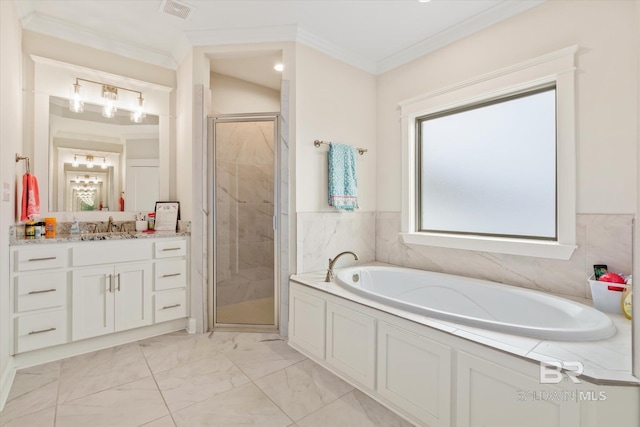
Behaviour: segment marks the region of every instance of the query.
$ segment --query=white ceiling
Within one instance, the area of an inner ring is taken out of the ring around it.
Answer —
[[[181,1],[193,9],[186,20],[161,12],[162,0],[15,0],[24,29],[41,33],[175,69],[192,46],[197,46],[276,41],[298,41],[374,74],[387,71],[445,45],[540,4],[545,0],[435,0],[425,3],[414,0],[251,0],[189,0]]]

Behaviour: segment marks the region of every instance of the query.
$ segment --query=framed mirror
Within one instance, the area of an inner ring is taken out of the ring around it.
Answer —
[[[131,122],[130,111],[119,109],[112,118],[103,118],[101,105],[85,103],[83,112],[70,112],[68,99],[49,96],[49,156],[50,164],[49,173],[50,211],[65,212],[94,211],[154,211],[155,201],[159,199],[160,152],[159,141],[159,116],[149,114],[139,123]]]
[[[40,216],[55,215],[59,220],[68,221],[74,218],[83,221],[97,220],[107,212],[117,220],[132,218],[135,212],[153,212],[157,200],[169,200],[169,178],[175,169],[170,152],[170,94],[173,88],[32,55],[34,83],[33,100],[33,171],[38,179],[41,203]],[[103,88],[107,85],[118,87],[116,115],[108,118],[101,116],[105,103]],[[69,99],[73,94],[70,88],[80,79],[83,86],[84,111],[80,113],[72,112],[69,107]],[[138,96],[144,99],[145,117],[140,124],[133,122],[129,114],[139,106]]]

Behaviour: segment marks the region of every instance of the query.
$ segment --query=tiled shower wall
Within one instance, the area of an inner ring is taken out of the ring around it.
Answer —
[[[272,122],[250,122],[246,123],[221,123],[217,124],[216,171],[216,220],[217,306],[223,306],[273,296],[274,292],[273,280],[274,272],[274,239],[272,221],[274,210],[274,199],[273,195],[274,181],[273,170],[274,146]]]
[[[328,259],[345,250],[351,250],[357,252],[362,262],[375,260],[401,266],[483,279],[544,291],[585,298],[592,298],[587,280],[592,273],[594,264],[607,264],[610,271],[631,274],[632,256],[631,251],[632,215],[577,215],[577,247],[570,260],[566,261],[413,245],[405,245],[399,235],[401,220],[400,212],[367,212],[337,213],[298,213],[297,241],[298,249],[298,273],[326,270]]]

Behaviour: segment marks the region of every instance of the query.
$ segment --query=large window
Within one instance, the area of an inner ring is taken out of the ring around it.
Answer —
[[[401,102],[402,137],[403,145],[402,238],[405,243],[488,252],[569,260],[576,246],[575,57],[577,46],[567,48],[484,74]]]
[[[556,86],[547,86],[455,109],[416,118],[416,139],[418,154],[418,196],[417,231],[439,232],[556,240]]]

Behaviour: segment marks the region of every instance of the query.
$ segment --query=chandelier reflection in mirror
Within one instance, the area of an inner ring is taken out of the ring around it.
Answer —
[[[92,84],[100,85],[102,88],[101,92],[103,101],[102,115],[107,118],[113,118],[117,112],[118,90],[126,91],[134,93],[138,95],[137,104],[130,114],[130,120],[135,123],[141,123],[146,116],[144,109],[144,99],[140,91],[80,78],[76,78],[75,82],[72,86],[71,91],[71,95],[69,99],[69,108],[72,112],[79,113],[84,112],[84,102],[83,89],[79,82],[81,81]]]

